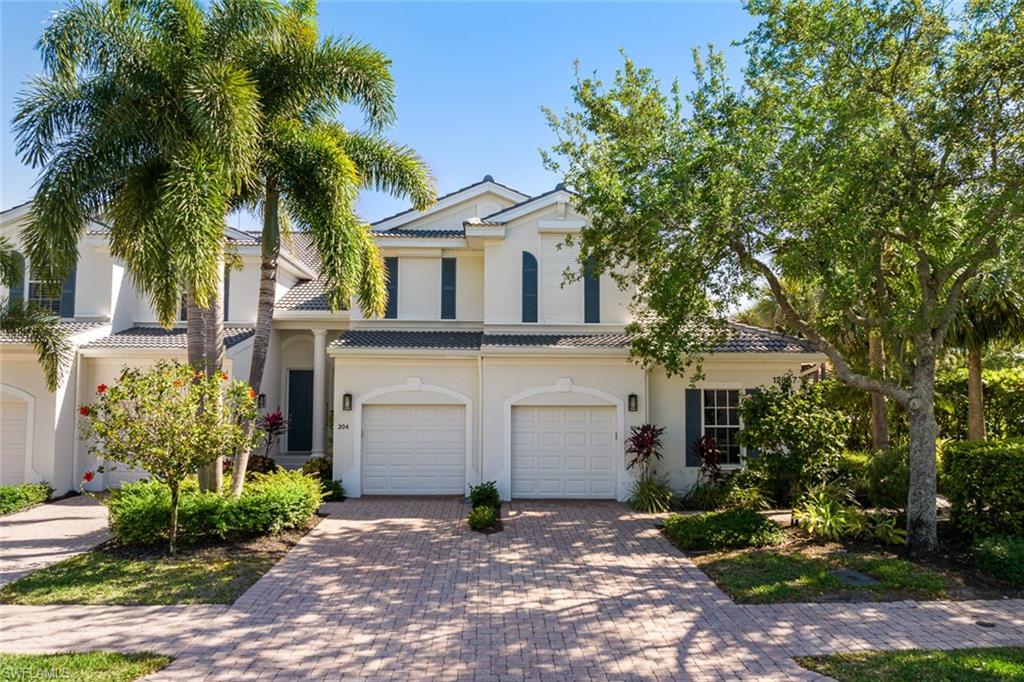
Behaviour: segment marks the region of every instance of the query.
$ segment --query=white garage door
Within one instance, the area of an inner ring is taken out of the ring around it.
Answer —
[[[610,407],[554,406],[512,407],[512,498],[583,498],[606,499],[615,497],[616,465],[616,410]]]
[[[25,472],[26,451],[28,435],[28,405],[26,401],[18,400],[0,399],[0,466],[0,484],[18,484],[26,482]]]
[[[362,442],[362,493],[368,495],[465,495],[465,408],[461,405],[369,405],[363,407]]]

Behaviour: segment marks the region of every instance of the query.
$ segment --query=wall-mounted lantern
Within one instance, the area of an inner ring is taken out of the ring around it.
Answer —
[[[265,409],[266,405],[266,394],[260,393],[257,397],[257,405],[258,409]]]
[[[638,394],[629,394],[628,397],[627,402],[628,412],[638,412]]]
[[[342,411],[351,411],[352,407],[352,393],[345,393],[342,397]]]

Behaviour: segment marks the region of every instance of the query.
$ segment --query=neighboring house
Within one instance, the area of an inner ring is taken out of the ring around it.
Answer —
[[[704,379],[692,387],[687,379],[640,367],[630,360],[624,326],[630,322],[629,297],[606,275],[564,284],[566,269],[578,270],[578,249],[562,244],[586,223],[562,186],[531,198],[488,177],[444,196],[427,211],[408,210],[373,224],[389,275],[389,302],[385,319],[367,319],[354,303],[350,310],[330,313],[306,235],[296,234],[284,257],[262,398],[267,409],[282,408],[292,423],[273,457],[291,467],[312,456],[333,453],[335,477],[343,479],[350,495],[463,495],[470,484],[495,479],[505,498],[627,498],[632,476],[625,469],[624,439],[631,427],[650,421],[665,427],[665,457],[658,467],[677,489],[694,483],[698,468],[688,445],[705,432],[714,435],[737,466],[743,453],[736,441],[739,396],[788,372],[799,373],[825,359],[800,340],[736,324],[727,339],[704,359]],[[75,435],[76,406],[91,399],[97,383],[114,381],[122,364],[141,365],[162,357],[185,358],[184,330],[159,330],[149,305],[135,294],[122,267],[110,259],[100,224],[83,237],[72,308],[62,310],[78,346],[75,368],[57,395],[48,393],[30,349],[9,338],[0,343],[0,424],[3,428],[2,482],[43,477],[60,490],[75,486],[82,472],[96,465]],[[244,261],[242,270],[230,273],[227,301],[229,371],[244,379],[248,367],[259,270],[259,247],[252,234],[230,230],[227,236]],[[0,213],[0,232],[15,236],[26,206]],[[96,483],[109,486],[134,474],[122,471]]]

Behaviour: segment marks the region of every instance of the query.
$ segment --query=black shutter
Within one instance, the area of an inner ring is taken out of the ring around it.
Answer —
[[[599,274],[595,272],[592,258],[589,258],[584,268],[584,323],[600,323],[600,285]]]
[[[224,287],[222,307],[223,307],[223,320],[226,322],[229,318],[230,283],[230,269],[225,266],[224,273]]]
[[[746,457],[756,457],[759,455],[759,451],[757,449],[748,447],[746,450]],[[755,395],[760,392],[760,388],[749,388],[744,391],[748,395]]]
[[[387,257],[384,259],[387,276],[387,293],[388,297],[385,315],[385,319],[397,319],[398,315],[398,289],[399,265],[397,257]]]
[[[73,267],[62,284],[60,299],[60,317],[65,318],[73,318],[75,315],[76,268]]]
[[[700,465],[699,458],[693,447],[694,443],[701,438],[703,430],[701,402],[701,391],[697,389],[685,389],[685,430],[686,466],[695,467]]]
[[[9,306],[14,305],[18,302],[23,302],[25,297],[26,276],[25,259],[20,253],[14,252],[13,256],[18,265],[18,272],[15,281],[10,282],[9,291]]]
[[[456,258],[442,258],[441,265],[441,319],[456,319]]]
[[[538,267],[536,258],[529,252],[524,251],[522,257],[522,322],[538,322]]]

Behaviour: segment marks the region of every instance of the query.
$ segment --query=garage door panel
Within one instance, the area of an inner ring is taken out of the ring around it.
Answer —
[[[1,400],[0,405],[0,460],[0,484],[20,484],[26,482],[25,460],[28,441],[28,403],[22,400]]]
[[[615,458],[617,443],[615,434],[616,410],[611,407],[566,406],[513,406],[512,423],[512,496],[523,498],[613,498],[616,477]]]
[[[461,406],[433,405],[364,405],[362,442],[363,452],[363,494],[464,494],[465,430],[465,408]]]

